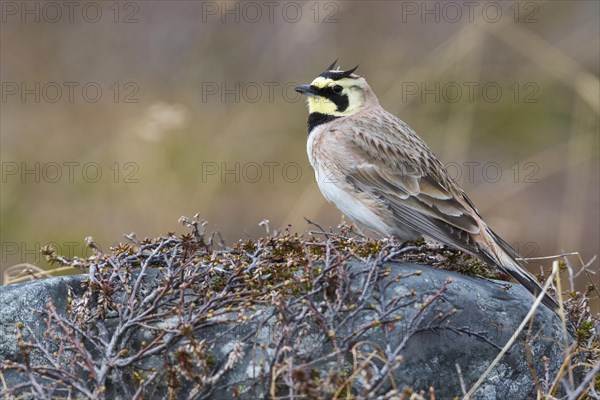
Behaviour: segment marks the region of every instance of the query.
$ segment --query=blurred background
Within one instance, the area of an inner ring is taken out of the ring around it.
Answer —
[[[82,241],[89,235],[106,251],[132,230],[140,238],[187,231],[177,222],[180,216],[198,213],[231,244],[241,238],[264,236],[266,228],[257,224],[268,218],[270,231],[289,227],[300,234],[310,229],[303,217],[335,229],[343,217],[321,197],[306,155],[306,104],[293,88],[296,84],[309,83],[337,57],[342,69],[361,64],[357,72],[365,76],[385,108],[410,124],[442,159],[493,228],[525,256],[540,257],[577,251],[585,263],[598,254],[600,231],[599,133],[600,3],[594,1],[500,2],[390,2],[386,1],[320,2],[188,2],[17,2],[1,2],[0,116],[2,177],[0,234],[2,247],[0,273],[5,284],[19,274],[9,267],[26,263],[51,272],[38,250],[49,241],[65,256],[88,256]],[[528,264],[533,273],[551,266],[551,259]],[[581,274],[576,280],[579,289],[598,276]],[[598,261],[588,267],[598,272]],[[582,265],[574,255],[573,265]]]

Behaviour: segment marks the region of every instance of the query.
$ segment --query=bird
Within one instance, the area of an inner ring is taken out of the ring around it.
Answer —
[[[544,291],[536,278],[522,266],[517,252],[488,226],[477,209],[460,186],[449,174],[444,165],[410,126],[383,108],[365,78],[354,73],[358,66],[345,71],[335,68],[337,60],[310,83],[297,86],[294,90],[307,97],[309,113],[307,147],[308,157],[315,174],[316,181],[323,196],[350,219],[383,236],[406,241],[427,238],[472,255],[510,275],[535,296]],[[556,301],[546,293],[541,302],[553,310],[559,309]]]

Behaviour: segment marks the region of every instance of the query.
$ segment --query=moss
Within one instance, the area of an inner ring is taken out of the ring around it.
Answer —
[[[465,257],[461,254],[449,257],[449,261],[455,266],[452,269],[463,274],[471,276],[479,276],[494,279],[498,279],[500,274],[493,270],[490,266],[483,262],[473,257]]]
[[[206,364],[208,368],[212,370],[213,369],[217,366],[218,361],[217,357],[211,354],[210,354],[206,356]]]

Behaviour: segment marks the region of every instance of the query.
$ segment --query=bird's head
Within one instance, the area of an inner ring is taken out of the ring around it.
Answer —
[[[378,103],[375,96],[364,78],[353,73],[358,66],[346,71],[335,69],[336,60],[322,73],[308,85],[300,85],[295,88],[296,91],[308,97],[308,105],[310,114],[316,113],[328,116],[342,117],[354,114],[360,111],[367,106]]]

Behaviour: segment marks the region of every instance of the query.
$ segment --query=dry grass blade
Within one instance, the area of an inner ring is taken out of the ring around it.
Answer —
[[[530,310],[505,346],[482,375],[462,399],[467,400],[472,399],[472,397],[494,368],[506,353],[512,346],[531,318],[532,318],[535,312],[541,303],[554,278],[558,274],[559,265],[558,261],[554,261],[551,275],[548,277],[541,294],[537,297]]]

